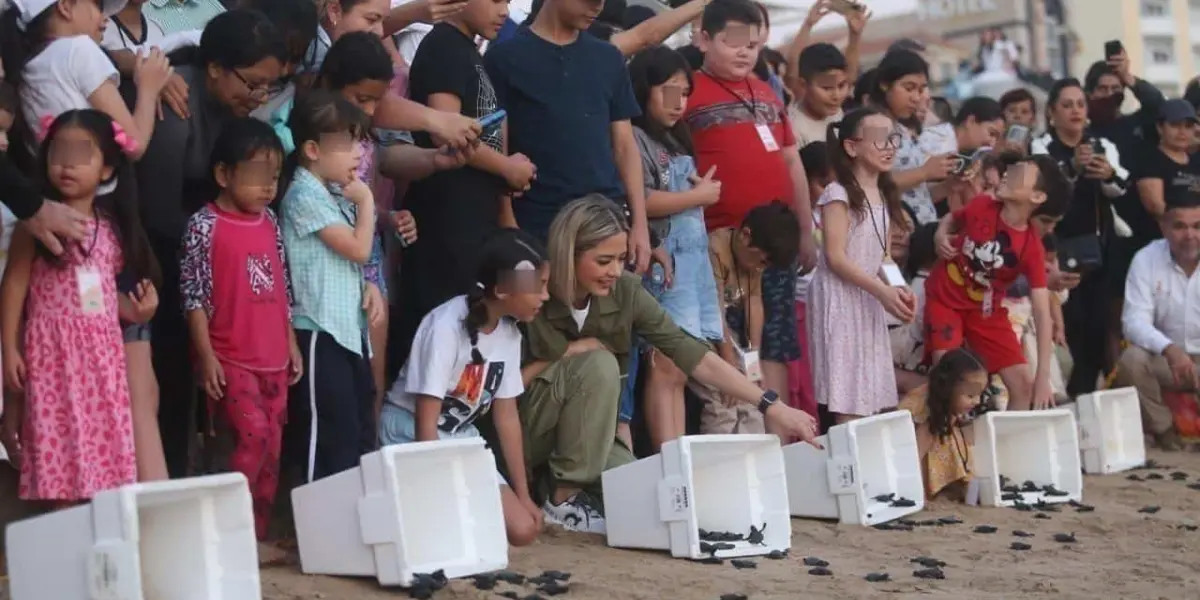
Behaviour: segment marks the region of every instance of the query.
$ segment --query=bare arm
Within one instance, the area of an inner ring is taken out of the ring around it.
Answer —
[[[0,288],[0,339],[3,345],[3,353],[20,356],[21,345],[20,340],[20,332],[23,319],[23,311],[28,291],[32,264],[35,257],[35,247],[33,238],[24,227],[16,227],[11,240],[7,265]]]
[[[187,310],[186,319],[196,358],[203,364],[215,358],[209,335],[209,319],[207,313],[202,309]]]
[[[398,180],[411,181],[423,179],[431,175],[438,170],[434,160],[440,149],[427,149],[411,144],[398,144],[388,147],[383,150],[379,165],[380,173],[389,178]]]
[[[620,50],[623,56],[629,57],[651,46],[660,44],[693,20],[700,17],[710,0],[693,0],[685,4],[673,9],[660,12],[653,17],[644,21],[631,29],[615,33],[609,41]]]
[[[495,400],[493,404],[494,422],[501,450],[506,463],[510,487],[518,497],[524,497],[528,495],[528,484],[526,476],[526,467],[524,459],[523,434],[517,408],[517,402],[515,398],[503,398]]]
[[[1165,212],[1164,183],[1162,179],[1158,178],[1143,178],[1136,183],[1141,201],[1146,209],[1152,216],[1159,217]]]
[[[420,22],[432,22],[433,18],[431,11],[432,6],[429,0],[411,0],[392,9],[385,17],[383,21],[383,37],[386,39],[412,24]]]
[[[494,150],[486,144],[479,144],[466,163],[476,168],[507,179],[508,165],[508,157]],[[430,108],[440,111],[455,114],[461,114],[461,99],[452,94],[444,93],[434,93],[429,96],[428,103]],[[503,124],[506,133],[507,124]],[[507,135],[503,136],[507,140]]]
[[[632,219],[632,226],[634,230],[647,227],[647,216],[645,200],[645,191],[640,153],[635,140],[630,120],[614,121],[610,126],[616,165],[627,195],[627,200]]]
[[[796,146],[789,146],[783,150],[785,159],[793,186],[793,210],[798,220],[802,237],[812,237],[813,222],[811,198],[809,192],[807,175],[798,153],[800,149]]]
[[[1036,334],[1038,363],[1034,381],[1049,381],[1051,358],[1053,347],[1052,335],[1053,331],[1053,320],[1049,290],[1045,287],[1033,289],[1031,293],[1032,310]]]
[[[157,118],[158,92],[151,93],[152,89],[139,87],[133,115],[130,113],[115,84],[111,81],[106,81],[89,96],[88,100],[91,107],[108,115],[136,140],[137,146],[131,155],[134,160],[140,159],[145,152],[152,135]]]
[[[415,419],[415,435],[416,441],[434,441],[439,439],[437,426],[440,416],[441,408],[443,403],[442,399],[425,395],[417,395],[415,399],[416,410]]]
[[[693,188],[685,192],[673,192],[654,190],[650,190],[646,197],[646,213],[648,217],[654,218],[668,217],[696,206],[706,206],[699,199]]]
[[[326,226],[317,233],[318,237],[331,249],[340,256],[361,265],[366,263],[370,257],[375,229],[374,202],[362,202],[358,207],[359,212],[353,228],[339,224]]]

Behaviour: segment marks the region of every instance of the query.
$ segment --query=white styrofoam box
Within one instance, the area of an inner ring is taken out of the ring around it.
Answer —
[[[6,550],[12,600],[84,599],[95,600],[262,600],[251,496],[244,476],[238,472],[183,479],[132,484],[96,494],[90,503],[10,524],[7,529]]]
[[[986,506],[1012,506],[1016,500],[1003,500],[1000,479],[1002,474],[1018,485],[1030,480],[1040,487],[1049,484],[1068,494],[1064,496],[1048,496],[1041,492],[1024,492],[1021,500],[1028,505],[1038,502],[1055,503],[1081,500],[1083,483],[1076,421],[1070,409],[988,412],[975,421],[975,476],[979,480],[980,504]]]
[[[715,556],[726,558],[767,554],[773,550],[787,550],[792,542],[783,459],[778,438],[774,434],[687,435],[664,444],[660,453],[604,472],[602,482],[608,545],[613,547],[669,550],[673,557],[698,559],[710,555],[700,551],[699,529],[749,534],[751,526],[763,528],[763,543],[735,542],[733,549],[716,551]]]
[[[1077,422],[1080,448],[1084,471],[1090,474],[1109,474],[1124,471],[1146,463],[1145,439],[1142,428],[1140,401],[1135,387],[1099,391],[1078,397],[1076,402],[1065,407],[1073,413]]]
[[[835,519],[844,524],[875,525],[918,512],[924,508],[925,496],[914,426],[909,412],[902,410],[854,420],[834,427],[818,440],[824,450],[802,442],[783,447],[791,515],[801,517]],[[915,507],[895,507],[875,497],[888,496],[913,500]]]
[[[506,568],[508,545],[494,457],[480,437],[390,445],[362,457],[359,466],[296,488],[292,493],[293,511],[302,571],[309,574],[375,576],[381,585],[411,586],[415,574],[443,571],[449,579]]]

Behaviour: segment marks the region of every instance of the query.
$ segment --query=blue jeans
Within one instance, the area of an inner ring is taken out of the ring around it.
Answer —
[[[415,413],[385,401],[380,414],[379,433],[381,446],[416,442],[415,421]],[[453,434],[438,430],[439,439],[457,439],[481,437],[480,431],[472,424],[464,427]],[[506,481],[497,468],[496,474],[497,482],[501,485],[507,485]]]

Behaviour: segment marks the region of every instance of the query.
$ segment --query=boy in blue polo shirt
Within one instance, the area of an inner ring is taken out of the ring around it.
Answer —
[[[640,113],[626,70],[625,59],[616,47],[585,32],[601,11],[603,3],[580,0],[547,0],[529,27],[521,27],[512,38],[494,45],[483,58],[499,103],[507,112],[508,153],[524,153],[537,167],[537,178],[526,193],[512,202],[518,226],[544,240],[550,224],[561,207],[574,199],[596,192],[624,203],[630,211],[632,232],[629,244],[629,260],[640,274],[648,265],[651,251],[644,202],[641,160],[629,120]]]

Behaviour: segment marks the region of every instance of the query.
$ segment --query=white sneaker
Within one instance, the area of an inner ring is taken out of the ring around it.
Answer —
[[[606,534],[605,519],[597,507],[595,500],[581,490],[560,504],[552,504],[548,498],[542,506],[546,521],[560,526],[571,531],[600,534]]]

